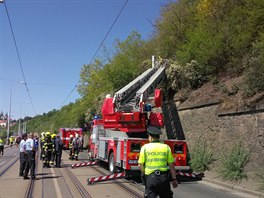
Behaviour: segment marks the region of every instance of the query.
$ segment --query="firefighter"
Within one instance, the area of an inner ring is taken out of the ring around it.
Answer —
[[[159,142],[159,138],[160,134],[162,134],[161,130],[155,127],[148,127],[147,130],[148,134],[148,138],[150,143],[143,145],[140,151],[140,156],[138,161],[142,175],[143,182],[145,185],[145,197],[150,198],[159,196],[161,198],[172,198],[173,194],[170,187],[170,180],[169,173],[167,169],[167,162],[169,165],[170,173],[171,173],[173,189],[174,187],[175,189],[178,185],[176,178],[176,174],[174,166],[174,159],[172,155],[170,147],[167,145]]]
[[[43,146],[44,156],[45,156],[43,165],[44,169],[46,166],[46,168],[50,168],[50,166],[51,156],[54,149],[54,145],[51,140],[51,136],[50,132],[46,132],[45,135],[45,140]]]
[[[55,158],[56,152],[55,154],[55,149],[54,149],[53,150],[51,154],[51,156],[50,165],[54,165]],[[56,134],[52,134],[51,136],[51,140],[53,145],[53,148],[54,148],[55,148],[55,144]]]
[[[81,145],[81,141],[78,134],[76,134],[74,139],[72,143],[72,148],[73,152],[72,155],[74,155],[74,159],[77,160],[78,160],[78,156],[80,147]]]
[[[45,155],[43,147],[45,140],[45,132],[42,132],[41,134],[40,147],[41,149],[40,160],[43,160],[44,162]]]
[[[74,158],[73,153],[72,147],[73,139],[73,135],[70,135],[69,146],[70,153],[69,154],[69,159],[73,160],[73,156]]]
[[[10,146],[12,149],[13,144],[13,140],[14,140],[12,136],[10,136],[9,139]]]

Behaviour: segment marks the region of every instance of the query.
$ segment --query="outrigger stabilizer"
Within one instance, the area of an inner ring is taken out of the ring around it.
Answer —
[[[87,162],[75,164],[72,164],[71,168],[74,168],[88,166],[96,165],[99,164],[95,161],[96,162]]]
[[[94,184],[96,182],[100,182],[112,180],[124,178],[126,177],[126,173],[124,172],[120,173],[117,173],[110,175],[96,177],[88,178],[87,181],[88,184]]]
[[[87,181],[88,184],[93,184],[97,182],[101,182],[106,181],[119,179],[131,177],[131,176],[125,174],[127,173],[123,172],[121,173],[117,173],[110,175],[96,177],[88,178]],[[196,178],[198,177],[197,175],[193,173],[177,172],[176,171],[176,175],[178,175],[186,177]]]

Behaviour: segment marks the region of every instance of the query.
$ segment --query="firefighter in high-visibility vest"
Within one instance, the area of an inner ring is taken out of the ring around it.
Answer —
[[[42,132],[41,135],[40,146],[41,152],[40,156],[40,160],[43,160],[44,162],[45,155],[43,147],[45,140],[45,132]]]
[[[74,159],[77,160],[78,160],[78,155],[80,150],[81,142],[81,141],[78,134],[76,134],[74,140],[73,138],[72,147],[73,152],[72,155],[74,155]]]
[[[69,155],[69,159],[73,160],[74,155],[73,157],[72,147],[73,139],[73,135],[70,135],[69,145],[68,143],[70,152]]]
[[[143,184],[145,184],[145,197],[156,197],[159,195],[160,198],[172,198],[173,194],[170,187],[170,181],[169,172],[167,167],[167,163],[169,166],[173,188],[176,188],[178,185],[176,178],[176,174],[174,166],[174,159],[170,147],[166,144],[160,143],[159,138],[160,134],[162,134],[161,130],[155,127],[148,127],[147,130],[148,134],[148,138],[150,143],[146,144],[141,147],[140,154],[138,162],[142,173]]]
[[[51,156],[54,149],[54,145],[51,140],[51,136],[50,132],[46,132],[45,135],[45,140],[43,145],[44,153],[45,151],[45,156],[44,160],[43,167],[50,168],[50,166]]]
[[[14,139],[11,135],[9,138],[10,147],[12,148],[14,140]]]
[[[51,140],[53,145],[53,150],[51,154],[51,156],[50,165],[54,165],[55,155],[56,155],[55,151],[54,147],[55,149],[55,144],[56,134],[52,134],[51,136]]]

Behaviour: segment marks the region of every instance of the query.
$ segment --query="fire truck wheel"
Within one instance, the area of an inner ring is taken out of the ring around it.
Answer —
[[[114,153],[112,152],[109,157],[109,165],[108,163],[109,167],[109,170],[110,174],[114,174],[115,173],[117,169],[115,165],[114,157]]]

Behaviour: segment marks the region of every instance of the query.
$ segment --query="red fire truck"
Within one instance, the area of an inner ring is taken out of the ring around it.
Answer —
[[[148,143],[147,134],[146,130],[148,125],[160,127],[163,127],[163,117],[161,112],[160,112],[162,104],[162,93],[160,89],[155,89],[165,75],[165,67],[168,61],[162,61],[154,65],[116,93],[113,98],[107,95],[102,107],[102,119],[96,119],[92,122],[91,133],[89,144],[90,150],[89,148],[91,158],[97,160],[104,161],[108,163],[110,173],[112,174],[116,172],[123,171],[133,173],[140,168],[138,168],[138,161],[140,149],[144,144]],[[191,169],[187,164],[187,145],[185,140],[166,139],[162,141],[171,147],[174,159],[175,169],[181,171]],[[150,104],[150,96],[154,91],[154,103]]]
[[[60,128],[59,131],[60,136],[64,145],[64,148],[67,149],[69,148],[69,144],[70,136],[71,134],[75,139],[76,134],[78,134],[80,138],[81,135],[83,135],[82,130],[82,128]]]

